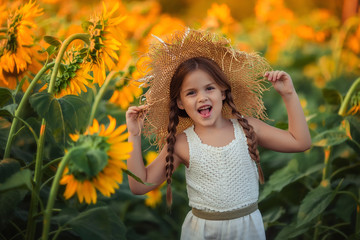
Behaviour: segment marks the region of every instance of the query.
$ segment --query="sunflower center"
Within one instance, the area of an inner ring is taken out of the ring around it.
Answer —
[[[15,53],[17,49],[17,28],[20,23],[22,19],[22,15],[21,15],[16,14],[11,17],[8,25],[7,35],[6,40],[6,44],[5,49],[10,52]]]
[[[71,173],[76,179],[82,181],[86,180],[90,180],[95,177],[107,166],[108,162],[108,157],[107,152],[110,148],[110,144],[106,140],[107,138],[96,135],[81,135],[76,144],[75,149],[71,151],[71,160],[68,166],[70,175]]]
[[[100,56],[98,55],[102,52],[102,48],[104,47],[103,40],[103,38],[105,26],[107,21],[104,21],[101,17],[97,17],[97,16],[89,20],[87,23],[88,27],[87,29],[90,34],[90,46],[88,52],[87,61],[97,64],[99,60]]]

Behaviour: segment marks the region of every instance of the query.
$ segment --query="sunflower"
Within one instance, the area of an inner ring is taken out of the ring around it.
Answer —
[[[34,2],[30,1],[30,2],[19,8],[13,13],[9,14],[7,21],[6,31],[0,31],[0,86],[4,86],[13,89],[16,87],[18,81],[22,79],[25,75],[26,71],[31,70],[37,70],[41,68],[41,66],[37,61],[40,57],[38,53],[39,47],[34,46],[33,33],[37,26],[34,21],[34,18],[43,14],[42,10]]]
[[[161,203],[162,197],[161,189],[165,184],[167,182],[165,182],[158,187],[147,193],[146,194],[147,198],[145,200],[145,205],[150,206],[148,207],[154,208],[159,204]],[[149,151],[145,156],[145,158],[147,165],[154,161],[158,155],[159,154],[153,151]]]
[[[108,101],[119,106],[123,109],[127,109],[129,105],[129,104],[133,102],[135,98],[138,98],[142,93],[143,92],[141,87],[140,86],[142,83],[134,81],[128,81],[121,80],[123,81],[118,82],[116,86],[115,85],[115,90],[112,96]]]
[[[64,195],[65,199],[69,199],[76,193],[80,203],[84,201],[88,204],[97,202],[97,190],[103,195],[108,197],[113,194],[123,180],[122,169],[126,169],[126,165],[124,161],[130,156],[129,154],[132,150],[132,144],[128,142],[123,142],[128,138],[128,133],[122,133],[126,130],[126,125],[122,125],[116,128],[116,121],[113,117],[108,116],[110,122],[107,128],[102,124],[100,126],[98,122],[95,118],[91,127],[90,125],[84,134],[75,134],[69,135],[74,142],[74,146],[68,152],[70,159],[61,179],[59,184],[66,185]]]
[[[355,115],[359,113],[360,113],[360,91],[358,92],[351,97],[351,104],[352,106],[348,112],[348,114]]]
[[[120,16],[112,18],[112,16],[119,7],[119,5],[117,2],[110,12],[108,12],[104,3],[103,6],[103,10],[102,14],[91,17],[87,24],[87,29],[90,35],[90,44],[85,61],[85,62],[93,72],[94,79],[94,83],[98,83],[99,86],[102,86],[106,77],[106,68],[109,70],[113,69],[114,66],[119,57],[117,52],[123,44],[121,39],[122,33],[119,29],[119,25],[125,18]]]
[[[92,76],[88,75],[89,70],[87,65],[83,64],[84,54],[81,53],[80,49],[72,47],[66,54],[64,59],[65,63],[61,67],[56,79],[55,85],[54,96],[57,98],[67,95],[79,95],[83,92],[87,92],[87,87],[91,87],[91,82]],[[41,91],[47,89],[50,78],[50,74],[46,80],[46,84],[39,90]]]

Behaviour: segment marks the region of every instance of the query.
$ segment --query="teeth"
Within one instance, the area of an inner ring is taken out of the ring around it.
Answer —
[[[199,110],[209,109],[211,107],[209,106],[206,106],[199,108]]]

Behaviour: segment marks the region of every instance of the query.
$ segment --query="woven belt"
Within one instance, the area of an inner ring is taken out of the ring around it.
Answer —
[[[194,216],[204,219],[209,220],[229,220],[246,216],[252,213],[258,209],[258,203],[256,202],[244,208],[238,209],[233,211],[219,212],[209,212],[193,208],[192,207],[192,212]]]

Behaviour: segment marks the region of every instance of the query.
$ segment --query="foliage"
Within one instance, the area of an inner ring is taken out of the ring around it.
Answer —
[[[104,176],[104,161],[111,161],[111,155],[122,154],[121,162],[126,156],[129,146],[124,143],[126,135],[119,136],[117,148],[111,153],[112,138],[124,130],[126,108],[131,104],[138,104],[146,87],[134,81],[144,75],[143,59],[138,60],[150,43],[153,35],[161,36],[188,25],[195,28],[202,28],[230,37],[235,47],[245,51],[258,51],[267,58],[274,68],[288,71],[293,79],[311,131],[313,146],[307,152],[292,154],[276,153],[260,148],[263,169],[267,180],[260,190],[259,203],[268,239],[359,239],[360,233],[360,52],[360,19],[354,16],[341,23],[340,17],[325,9],[315,9],[302,15],[287,7],[284,1],[257,0],[253,15],[241,21],[235,19],[226,4],[212,4],[204,18],[200,19],[175,17],[162,12],[160,2],[148,1],[122,3],[112,0],[99,4],[95,2],[44,0],[37,3],[32,1],[21,5],[17,2],[7,1],[0,4],[0,160],[0,239],[124,239],[179,239],[181,225],[189,209],[185,186],[184,166],[179,167],[173,178],[173,205],[169,212],[164,200],[165,190],[161,186],[151,194],[140,196],[133,195],[129,189],[127,179],[108,172],[107,176],[113,176],[115,183],[111,188],[98,188],[97,198],[92,198],[91,204],[82,201],[86,192],[93,192],[92,188],[76,190],[59,185],[62,176],[69,176],[66,163],[75,164],[74,156],[82,156],[97,166],[95,172],[83,163],[76,165],[76,172],[84,179],[89,179],[89,172],[96,187],[96,177]],[[287,116],[283,107],[279,96],[270,91],[263,94],[268,111],[270,124],[287,129]],[[142,139],[144,156],[149,164],[151,152],[158,151],[151,144],[151,139]],[[140,180],[118,162],[122,174]],[[85,136],[89,131],[91,136],[75,145],[77,136]]]

